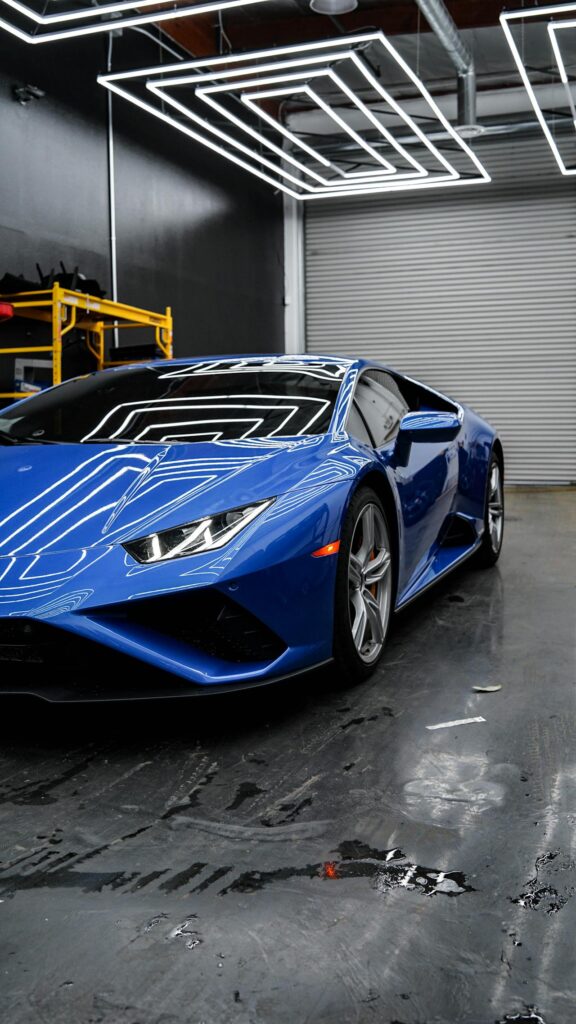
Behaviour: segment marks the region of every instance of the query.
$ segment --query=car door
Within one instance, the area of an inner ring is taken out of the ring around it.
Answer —
[[[354,396],[354,415],[361,416],[371,436],[377,456],[393,472],[400,500],[402,521],[401,526],[402,540],[398,584],[399,596],[428,567],[436,552],[439,535],[445,520],[451,509],[458,480],[457,441],[411,443],[405,465],[398,465],[393,456],[401,419],[411,409],[396,379],[384,370],[368,369],[360,376]]]

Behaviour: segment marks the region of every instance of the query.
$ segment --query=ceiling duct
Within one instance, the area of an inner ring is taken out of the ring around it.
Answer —
[[[444,47],[456,69],[458,78],[458,114],[457,123],[459,130],[468,129],[473,133],[477,126],[476,111],[476,82],[474,62],[472,54],[464,42],[453,19],[442,0],[415,0],[434,32]]]

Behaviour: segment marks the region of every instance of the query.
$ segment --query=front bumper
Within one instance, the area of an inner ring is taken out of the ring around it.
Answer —
[[[220,695],[261,688],[286,681],[321,665],[315,665],[278,676],[268,675],[221,684],[202,685],[164,671],[131,656],[40,621],[19,618],[15,620],[0,620],[0,694],[6,696],[35,696],[51,702],[65,703],[143,700]],[[330,659],[320,664],[330,664]]]
[[[148,566],[137,565],[120,546],[0,559],[0,693],[26,692],[56,700],[104,699],[185,695],[251,687],[282,679],[330,660],[332,651],[332,621],[336,558],[311,558],[310,539],[287,543],[268,536],[268,543],[234,553],[225,551]],[[292,552],[289,558],[280,557],[287,549]]]

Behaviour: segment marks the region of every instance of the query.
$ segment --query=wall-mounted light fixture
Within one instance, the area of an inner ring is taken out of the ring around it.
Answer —
[[[576,108],[572,90],[574,82],[570,80],[562,54],[562,39],[565,33],[576,30],[576,3],[565,3],[549,6],[501,13],[500,22],[535,113],[561,172],[565,175],[576,175],[576,154],[573,131],[565,142],[553,131],[538,97],[538,77],[543,77],[546,83],[550,82],[551,69],[556,65],[558,80],[564,85],[566,97],[565,107],[569,110],[572,128],[576,128]]]
[[[336,39],[205,59],[100,76],[100,84],[287,194],[303,200],[335,196],[422,189],[487,182],[490,177],[474,152],[448,121],[420,78],[381,31]],[[408,91],[412,97],[416,89],[421,103],[421,113],[410,115],[396,97]],[[292,126],[292,114],[314,114],[314,131]]]
[[[40,88],[31,84],[25,84],[21,85],[12,85],[12,94],[14,99],[19,103],[24,106],[33,100],[38,100],[45,97],[45,92]]]
[[[26,3],[15,0],[0,0],[0,12],[4,12],[4,17],[0,16],[0,27],[25,42],[32,44],[58,41],[96,33],[115,31],[152,22],[156,23],[172,19],[193,16],[245,6],[251,4],[271,2],[268,0],[201,0],[195,3],[188,0],[173,0],[169,7],[158,7],[158,0],[120,0],[95,6],[87,0],[76,0],[73,9],[51,14],[44,13],[46,4],[37,0],[30,0]]]

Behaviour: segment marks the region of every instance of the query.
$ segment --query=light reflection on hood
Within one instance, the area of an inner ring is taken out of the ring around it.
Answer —
[[[0,465],[0,557],[62,551],[113,543],[145,531],[148,527],[163,528],[255,500],[286,492],[312,471],[314,486],[321,486],[324,471],[321,459],[316,472],[310,462],[311,452],[323,450],[327,440],[320,436],[303,439],[231,442],[191,445],[98,447],[66,446],[3,449]],[[20,473],[24,461],[33,467],[30,472]]]

